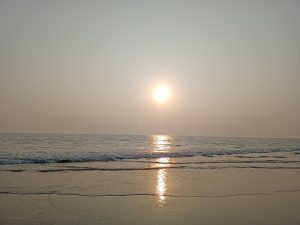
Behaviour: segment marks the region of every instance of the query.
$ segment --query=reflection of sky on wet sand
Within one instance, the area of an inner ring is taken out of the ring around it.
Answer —
[[[167,173],[166,169],[159,169],[157,172],[157,179],[156,192],[159,198],[158,203],[159,201],[159,206],[164,206],[166,198],[165,195],[166,189],[167,191],[167,186],[166,179]]]
[[[156,194],[158,195],[158,203],[160,207],[163,207],[166,203],[166,196],[165,196],[167,189],[167,170],[165,167],[169,165],[167,164],[170,160],[170,159],[166,157],[162,157],[157,159],[157,164],[155,164],[155,167],[164,167],[157,171],[157,173]],[[157,135],[152,137],[152,141],[153,151],[162,153],[164,152],[168,152],[170,151],[170,147],[172,140],[170,136],[164,135]]]

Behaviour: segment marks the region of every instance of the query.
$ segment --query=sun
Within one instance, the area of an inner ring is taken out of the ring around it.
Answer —
[[[171,95],[171,91],[169,87],[168,86],[164,84],[159,84],[161,85],[156,86],[153,91],[153,96],[155,100],[159,103],[161,103],[165,102],[169,99]]]

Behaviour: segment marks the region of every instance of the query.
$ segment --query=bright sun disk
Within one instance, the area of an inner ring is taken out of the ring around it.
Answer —
[[[153,94],[154,99],[158,102],[161,103],[166,101],[170,98],[171,92],[169,87],[163,84],[161,85],[159,85],[154,89]]]

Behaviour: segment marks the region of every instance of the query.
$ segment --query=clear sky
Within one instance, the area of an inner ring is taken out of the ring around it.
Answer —
[[[44,132],[152,134],[199,135],[269,137],[300,137],[300,1],[285,0],[233,1],[229,0],[211,1],[142,0],[72,1],[30,1],[0,0],[0,132]],[[171,99],[159,105],[151,96],[151,90],[159,83],[167,84],[172,91]]]

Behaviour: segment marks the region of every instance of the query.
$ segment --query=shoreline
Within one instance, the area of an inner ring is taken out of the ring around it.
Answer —
[[[115,224],[166,224],[195,224],[204,223],[209,225],[220,224],[241,224],[250,225],[254,224],[293,225],[300,222],[300,217],[297,209],[300,207],[300,169],[293,167],[298,167],[300,160],[299,154],[285,153],[270,153],[254,155],[207,157],[181,158],[161,158],[154,161],[99,162],[54,164],[12,165],[0,166],[0,179],[2,183],[0,189],[0,221],[2,225],[45,224]],[[187,165],[194,168],[173,167]],[[270,168],[252,168],[256,165]],[[5,171],[9,168],[16,171]],[[223,168],[225,163],[228,168]]]

